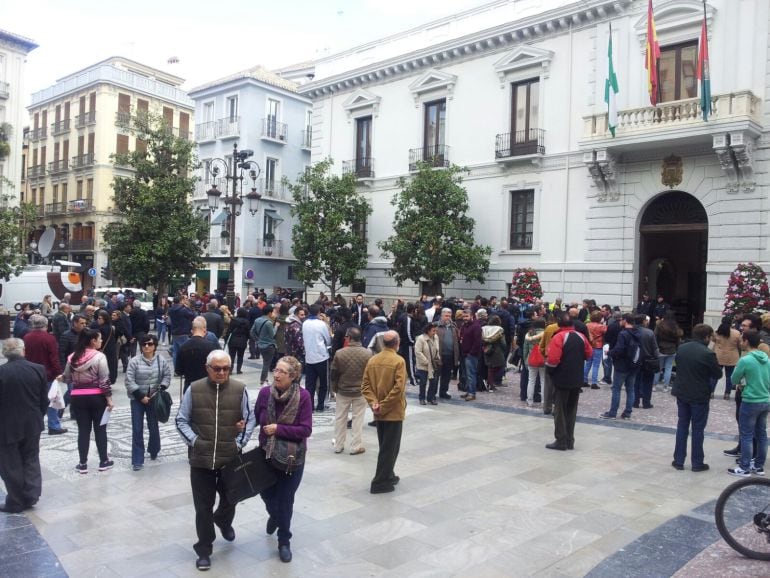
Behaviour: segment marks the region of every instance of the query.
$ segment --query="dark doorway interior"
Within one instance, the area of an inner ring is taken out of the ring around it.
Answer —
[[[646,291],[654,298],[660,293],[676,312],[678,321],[687,335],[695,324],[702,322],[706,304],[706,267],[708,243],[708,219],[702,204],[690,194],[680,191],[673,191],[659,196],[648,205],[641,219],[638,288],[639,295]]]

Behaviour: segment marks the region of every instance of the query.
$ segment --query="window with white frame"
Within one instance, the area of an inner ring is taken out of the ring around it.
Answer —
[[[226,104],[226,108],[227,118],[231,121],[235,121],[238,116],[238,95],[227,97]]]
[[[276,183],[278,180],[277,174],[278,164],[278,159],[267,157],[265,164],[265,193],[273,193],[276,189]]]
[[[270,138],[277,138],[279,131],[278,123],[280,122],[280,102],[274,99],[267,99],[267,111],[265,131],[266,136]]]
[[[215,104],[212,100],[211,102],[207,102],[203,104],[203,122],[213,122],[215,119],[215,115],[214,108]]]

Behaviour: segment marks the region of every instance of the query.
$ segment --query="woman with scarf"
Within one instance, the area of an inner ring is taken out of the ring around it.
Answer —
[[[132,428],[132,464],[134,472],[143,469],[145,450],[143,424],[146,417],[149,439],[147,448],[151,460],[155,460],[161,448],[159,426],[152,399],[161,389],[166,390],[170,385],[172,373],[168,360],[158,353],[158,340],[154,335],[146,334],[140,341],[141,354],[131,358],[128,365],[125,380],[125,384],[130,401]]]
[[[63,377],[63,382],[72,384],[71,403],[78,427],[78,442],[79,462],[75,469],[81,474],[87,474],[88,469],[87,465],[91,431],[93,429],[100,460],[98,471],[105,471],[111,469],[115,463],[108,456],[106,424],[100,425],[106,409],[111,411],[113,406],[108,364],[105,355],[99,351],[102,345],[101,332],[88,328],[81,330],[73,352],[68,358]]]
[[[260,426],[259,445],[265,451],[266,459],[276,465],[276,456],[280,455],[280,446],[288,441],[300,444],[301,448],[306,450],[306,439],[312,434],[312,403],[309,393],[299,385],[301,370],[300,364],[295,358],[287,356],[280,359],[275,367],[273,384],[263,387],[258,394],[255,409],[255,416]],[[302,479],[304,463],[289,473],[276,467],[277,483],[261,493],[269,516],[266,528],[267,534],[272,535],[277,529],[279,556],[282,562],[289,563],[292,558],[290,546],[291,533],[290,527],[293,511],[294,497]]]

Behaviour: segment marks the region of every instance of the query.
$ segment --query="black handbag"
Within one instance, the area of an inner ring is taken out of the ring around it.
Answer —
[[[237,456],[220,469],[226,497],[231,504],[235,504],[239,502],[255,496],[276,483],[277,479],[275,471],[271,464],[266,460],[265,451],[258,447],[245,453],[239,452]]]
[[[166,390],[161,389],[152,397],[152,401],[157,418],[160,423],[167,423],[170,417],[171,410],[173,403],[171,396]]]

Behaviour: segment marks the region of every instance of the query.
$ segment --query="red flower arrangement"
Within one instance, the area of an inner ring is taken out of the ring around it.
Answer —
[[[733,316],[739,313],[747,314],[767,311],[770,307],[770,292],[766,274],[760,266],[753,263],[740,263],[730,276],[726,293],[723,314]]]
[[[531,268],[516,268],[513,273],[510,296],[522,302],[529,303],[533,303],[538,299],[542,298],[543,292],[537,272]]]

